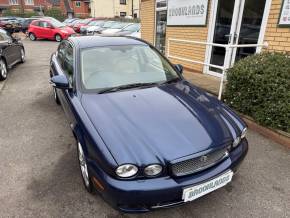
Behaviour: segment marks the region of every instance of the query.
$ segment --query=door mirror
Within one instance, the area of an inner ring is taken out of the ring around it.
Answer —
[[[65,75],[56,75],[58,76],[53,76],[50,81],[50,82],[52,85],[54,87],[58,89],[69,89],[69,83]]]
[[[177,64],[176,63],[175,68],[181,75],[183,72],[183,66],[179,64]]]

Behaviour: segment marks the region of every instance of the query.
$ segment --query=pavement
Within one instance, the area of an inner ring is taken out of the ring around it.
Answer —
[[[186,205],[170,209],[165,209],[143,214],[122,214],[116,211],[103,201],[99,195],[89,195],[83,187],[79,170],[74,139],[61,107],[57,106],[54,102],[51,88],[48,83],[49,76],[48,71],[50,54],[57,49],[57,42],[41,41],[32,42],[24,40],[27,56],[27,60],[24,64],[18,65],[10,71],[8,79],[0,95],[0,217],[106,217],[110,218],[125,217],[162,217],[166,218],[187,217],[264,217],[283,218],[290,217],[290,150],[263,137],[253,131],[249,131],[248,138],[250,146],[248,155],[231,183],[225,187]]]

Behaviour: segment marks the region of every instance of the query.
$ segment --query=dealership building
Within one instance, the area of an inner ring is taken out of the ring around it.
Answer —
[[[203,73],[219,77],[221,76],[223,71],[234,64],[238,60],[247,56],[264,50],[282,52],[290,52],[290,0],[141,0],[141,12],[142,38],[152,43],[158,49],[165,54],[174,63],[182,64],[186,71]]]

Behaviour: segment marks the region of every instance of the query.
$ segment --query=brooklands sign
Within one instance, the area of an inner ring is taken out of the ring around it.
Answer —
[[[176,25],[180,26],[201,26],[206,25],[208,6],[208,0],[168,0],[167,26],[174,26]]]

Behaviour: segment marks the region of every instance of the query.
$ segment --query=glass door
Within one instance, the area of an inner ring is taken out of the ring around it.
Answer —
[[[218,0],[216,8],[215,23],[212,40],[213,43],[222,44],[257,44],[261,36],[260,32],[267,0]],[[219,66],[224,66],[225,62],[228,66],[232,64],[236,61],[255,53],[256,51],[256,47],[248,48],[232,48],[227,50],[222,47],[213,46],[210,50],[210,63]],[[207,71],[210,75],[221,76],[222,70],[213,67],[209,67]],[[225,60],[225,56],[229,58],[229,60]]]
[[[155,39],[155,46],[158,50],[164,54],[165,54],[166,34],[167,16],[167,1],[163,0],[157,0],[156,3],[156,20]]]

